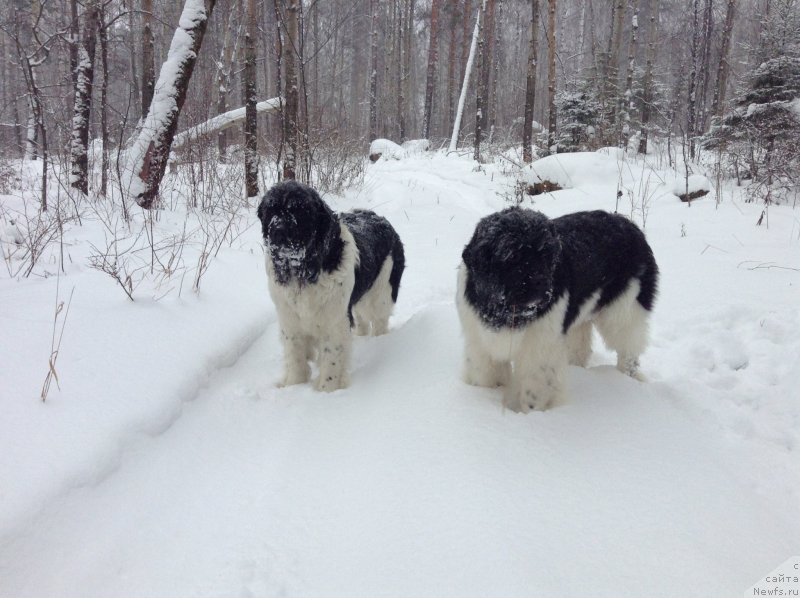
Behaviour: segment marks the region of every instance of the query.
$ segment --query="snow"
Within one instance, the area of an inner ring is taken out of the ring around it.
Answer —
[[[427,139],[416,139],[412,140],[407,140],[401,144],[402,149],[406,150],[407,155],[411,155],[418,154],[426,152],[430,150],[431,142]]]
[[[389,159],[400,159],[404,158],[408,155],[406,150],[401,146],[394,142],[388,139],[378,138],[371,142],[369,150],[369,155],[380,155],[384,160]]]
[[[607,148],[596,152],[581,152],[558,154],[552,154],[544,158],[534,161],[523,170],[522,180],[531,185],[545,181],[556,184],[563,189],[572,189],[578,186],[585,186],[590,187],[593,183],[604,185],[609,183],[613,186],[620,179],[630,182],[639,174],[631,171],[630,164],[617,154],[617,148]]]
[[[0,219],[0,243],[5,243],[17,245],[21,245],[24,241],[22,234],[17,225],[13,222],[6,222]]]
[[[43,257],[36,276],[17,280],[0,273],[2,342],[0,356],[0,595],[18,598],[49,596],[631,596],[738,596],[797,551],[800,480],[796,456],[800,439],[799,230],[789,206],[771,206],[770,229],[754,226],[763,206],[742,202],[739,189],[724,185],[721,202],[680,203],[669,191],[676,174],[606,154],[556,155],[533,164],[568,174],[569,189],[537,197],[534,207],[553,217],[583,209],[615,210],[617,187],[625,193],[617,209],[644,227],[662,272],[650,347],[642,358],[643,384],[616,372],[613,355],[598,343],[588,369],[570,367],[566,405],[524,416],[502,409],[499,390],[468,387],[458,379],[462,344],[454,303],[456,265],[478,219],[505,206],[518,175],[505,159],[475,172],[473,160],[437,152],[369,165],[364,187],[326,198],[334,210],[367,207],[390,219],[405,243],[407,265],[389,335],[356,339],[350,388],[330,394],[315,393],[308,385],[277,389],[282,363],[274,308],[268,297],[257,219],[212,261],[199,294],[173,291],[159,300],[143,285],[132,303],[108,276],[86,267],[88,244],[102,242],[104,225],[95,217],[65,232],[66,273],[57,278],[57,248]],[[59,381],[44,404],[38,399],[50,351],[57,283],[62,302],[75,289],[57,365]],[[154,229],[164,239],[196,217],[180,208],[164,210]],[[18,210],[19,197],[2,196],[3,205]],[[183,259],[194,260],[200,248],[190,246]]]
[[[678,196],[686,194],[691,194],[703,191],[707,193],[712,190],[711,182],[709,180],[706,176],[698,174],[692,174],[687,177],[676,177],[673,183],[672,190],[674,195]]]

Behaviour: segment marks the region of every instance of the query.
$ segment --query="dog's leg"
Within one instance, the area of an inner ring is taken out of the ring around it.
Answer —
[[[493,360],[489,354],[481,348],[477,342],[466,339],[462,379],[469,385],[492,388],[504,385],[509,381],[511,371],[510,363]]]
[[[361,335],[370,334],[370,326],[372,336],[379,336],[388,333],[388,322],[394,307],[391,294],[392,290],[389,280],[393,263],[389,256],[385,261],[373,285],[353,308],[353,312],[356,319],[356,334]]]
[[[314,388],[319,391],[330,392],[347,387],[349,383],[349,369],[352,346],[352,336],[347,319],[332,326],[322,334],[319,341],[318,354],[319,376],[314,383]]]
[[[285,374],[278,386],[287,386],[309,382],[311,371],[308,361],[309,355],[313,352],[307,336],[298,331],[292,331],[287,327],[281,326],[281,337],[284,349],[285,365]]]
[[[628,376],[640,380],[644,379],[639,370],[639,356],[645,351],[648,341],[649,319],[650,312],[644,309],[635,299],[639,291],[639,282],[633,282],[625,293],[610,305],[603,309],[596,317],[595,323],[608,348],[614,350],[617,354],[617,369]]]
[[[560,402],[563,396],[568,355],[565,339],[561,334],[546,338],[537,339],[531,335],[525,339],[516,357],[511,382],[504,392],[504,404],[507,408],[524,413],[533,410],[544,410]]]
[[[591,322],[584,322],[584,323],[576,325],[569,329],[566,338],[567,347],[570,364],[582,367],[586,367],[592,352],[592,326]]]
[[[386,258],[373,288],[375,294],[372,298],[371,312],[372,332],[374,336],[379,336],[387,333],[389,328],[388,323],[394,308],[394,302],[392,299],[392,287],[390,281],[393,265],[393,261],[391,256]]]
[[[360,336],[364,336],[369,335],[370,330],[370,326],[369,321],[365,319],[362,313],[354,308],[353,311],[353,315],[355,323],[354,327],[354,331],[356,335]]]

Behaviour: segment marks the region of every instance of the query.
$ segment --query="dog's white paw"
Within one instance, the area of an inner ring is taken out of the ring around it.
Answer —
[[[504,407],[518,413],[527,413],[531,411],[545,411],[555,403],[555,396],[545,396],[537,394],[530,390],[524,391],[508,392],[504,394],[503,403]]]
[[[307,383],[309,381],[311,374],[310,366],[306,365],[306,369],[291,369],[286,372],[281,380],[277,383],[277,387],[281,388],[294,385]]]
[[[473,360],[467,359],[464,365],[462,376],[463,381],[469,385],[488,388],[495,388],[507,384],[511,374],[511,368],[510,363],[495,362],[477,363]]]
[[[645,382],[646,380],[645,376],[640,372],[639,367],[640,366],[638,358],[632,357],[625,358],[621,357],[618,357],[617,369],[624,374],[632,378],[641,382]]]
[[[348,377],[344,375],[339,376],[319,376],[314,382],[313,387],[316,391],[325,392],[332,392],[349,387],[349,381]]]
[[[559,402],[561,392],[561,388],[556,377],[552,375],[540,377],[525,377],[521,379],[512,379],[512,383],[505,389],[503,402],[505,407],[517,412],[526,413],[530,411],[543,411],[553,406]],[[545,372],[555,373],[554,368],[540,368]]]

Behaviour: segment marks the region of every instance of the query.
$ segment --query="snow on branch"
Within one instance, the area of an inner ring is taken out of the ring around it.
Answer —
[[[216,0],[185,0],[184,8],[170,46],[167,57],[161,68],[149,109],[137,138],[131,148],[130,172],[131,176],[128,192],[141,207],[150,208],[157,194],[166,166],[181,110],[186,97],[189,81],[200,49],[207,24]]]
[[[219,132],[234,126],[245,118],[245,107],[241,107],[216,116],[206,121],[176,135],[172,144],[172,148],[175,149],[180,147],[191,141],[206,135]],[[256,104],[256,109],[257,113],[270,113],[279,110],[282,104],[282,100],[279,96]]]

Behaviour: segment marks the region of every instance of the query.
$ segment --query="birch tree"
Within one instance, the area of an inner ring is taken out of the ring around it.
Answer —
[[[284,91],[285,105],[282,113],[284,142],[285,143],[282,175],[284,179],[295,179],[296,175],[299,138],[299,94],[297,64],[297,48],[299,48],[299,27],[298,22],[299,0],[288,0],[285,13],[284,26],[286,37],[283,47],[282,61],[284,80]]]
[[[631,115],[634,109],[633,78],[635,67],[635,60],[638,37],[638,0],[631,0],[632,15],[627,64],[626,73],[626,81],[625,90],[621,100],[623,107],[619,124],[619,131],[618,144],[621,149],[627,147],[627,140],[630,134]]]
[[[132,163],[129,193],[141,207],[148,209],[153,206],[165,171],[173,138],[177,127],[178,119],[186,97],[188,85],[202,44],[204,34],[216,0],[186,0],[178,25],[173,37],[166,60],[162,66],[149,109],[143,125],[131,149]]]
[[[259,195],[258,176],[257,114],[256,65],[256,31],[257,17],[255,0],[246,0],[247,5],[246,18],[246,27],[244,48],[243,83],[243,103],[245,107],[244,140],[245,191],[247,199],[255,198]]]
[[[641,130],[638,151],[639,154],[646,154],[648,145],[653,96],[653,67],[656,56],[656,41],[659,13],[659,0],[650,0],[649,14],[648,43],[646,58],[645,72],[643,86],[643,96],[641,116]]]
[[[470,48],[464,69],[464,75],[457,110],[449,147],[449,152],[456,151],[458,139],[468,88],[469,82],[473,68],[480,31],[480,21],[482,9],[479,8],[476,15],[475,24],[471,40]],[[483,0],[484,7],[487,0]]]
[[[76,69],[72,127],[70,146],[71,166],[70,185],[84,194],[88,195],[88,144],[93,86],[96,42],[99,26],[100,5],[99,0],[92,0],[86,4],[83,19],[83,25]]]

